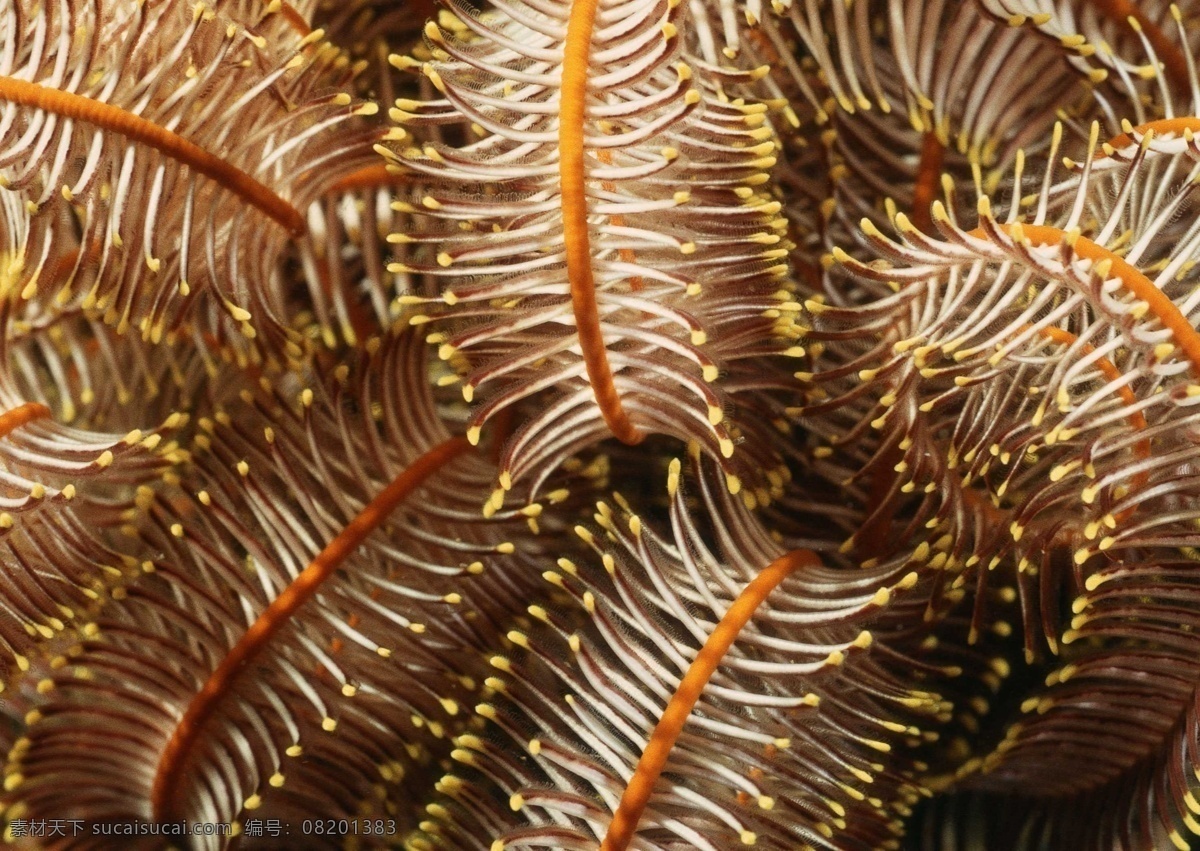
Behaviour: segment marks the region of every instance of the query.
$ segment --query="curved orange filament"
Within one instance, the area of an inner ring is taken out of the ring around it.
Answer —
[[[1163,135],[1183,135],[1185,131],[1200,132],[1200,118],[1187,116],[1155,120],[1136,126],[1133,131],[1141,137],[1152,130],[1156,136]],[[1129,134],[1122,133],[1110,139],[1108,144],[1119,150],[1134,144],[1136,140]],[[1101,154],[1096,159],[1102,158],[1107,155]]]
[[[189,704],[161,755],[151,790],[152,809],[156,820],[166,820],[173,816],[172,808],[184,766],[204,727],[221,701],[227,697],[239,672],[250,660],[267,647],[274,634],[286,624],[295,611],[314,596],[324,583],[387,516],[430,476],[470,448],[465,438],[455,437],[442,442],[421,456],[400,474],[361,511],[266,608],[221,661]]]
[[[1167,74],[1176,85],[1183,87],[1188,85],[1189,77],[1187,59],[1179,47],[1134,3],[1129,0],[1092,0],[1092,4],[1105,16],[1118,23],[1128,25],[1129,19],[1133,18],[1137,22],[1165,68]]]
[[[1056,342],[1069,345],[1074,343],[1079,338],[1074,333],[1055,327],[1039,328],[1039,333]],[[1097,368],[1110,380],[1118,380],[1123,373],[1108,359],[1101,357],[1096,362]],[[1130,413],[1127,420],[1135,430],[1142,431],[1148,427],[1147,421],[1141,411]],[[1135,453],[1141,460],[1151,457],[1151,440],[1143,439],[1136,444]],[[1118,394],[1124,403],[1131,405],[1137,401],[1136,393],[1126,384],[1118,390]],[[1143,471],[1134,475],[1131,483],[1136,490],[1142,488],[1148,480],[1148,473]],[[1083,350],[1089,354],[1095,351],[1095,347],[1084,343]],[[1131,511],[1127,511],[1117,517],[1118,521],[1124,520]]]
[[[1072,344],[1078,339],[1077,335],[1057,327],[1038,328],[1039,333],[1056,342],[1068,345]],[[1123,374],[1109,359],[1101,357],[1096,362],[1097,367],[1109,381],[1118,380]],[[1128,421],[1133,428],[1140,431],[1149,427],[1143,413],[1139,411],[1129,414]],[[1137,402],[1137,396],[1127,384],[1116,391],[1124,403],[1131,405]],[[1143,459],[1150,457],[1151,449],[1148,439],[1138,442],[1136,450],[1138,456]],[[1082,348],[1086,354],[1092,354],[1096,349],[1090,344],[1085,344]]]
[[[377,188],[390,185],[400,185],[413,182],[412,176],[408,174],[389,171],[386,165],[380,164],[361,168],[350,173],[341,178],[331,185],[328,191],[334,193]]]
[[[304,219],[293,206],[242,170],[175,133],[142,117],[110,104],[23,80],[0,76],[0,100],[31,107],[86,123],[149,146],[186,165],[192,170],[213,180],[255,207],[287,229],[292,235],[302,235],[306,229]]]
[[[296,32],[302,36],[308,36],[312,31],[310,24],[298,10],[290,3],[285,0],[282,0],[279,10],[284,19]]]
[[[644,437],[628,418],[615,385],[602,334],[593,273],[588,219],[584,134],[590,45],[599,0],[574,0],[571,7],[563,53],[558,141],[560,163],[559,167],[566,262],[577,332],[589,380],[603,419],[612,433],[625,444],[638,444]]]
[[[35,402],[28,402],[0,414],[0,438],[6,437],[15,430],[35,420],[50,417],[51,411],[46,405]]]
[[[675,743],[702,692],[724,656],[756,610],[782,581],[799,567],[821,564],[819,558],[810,550],[795,550],[774,561],[746,586],[718,623],[689,667],[663,712],[636,766],[600,847],[600,851],[625,851],[632,841],[642,814]]]
[[[1073,250],[1076,255],[1096,263],[1107,260],[1111,262],[1110,275],[1118,277],[1129,292],[1148,305],[1150,311],[1172,334],[1172,338],[1191,364],[1191,372],[1200,377],[1200,335],[1178,308],[1154,283],[1139,270],[1116,254],[1084,237],[1080,236],[1075,239]],[[1048,245],[1065,242],[1069,236],[1061,230],[1050,226],[1022,224],[1019,230],[1033,244]],[[1015,225],[999,224],[999,228],[1012,237]],[[980,227],[969,232],[973,236],[984,239],[988,236]]]
[[[933,222],[930,208],[935,200],[945,154],[945,148],[933,131],[924,133],[919,163],[914,186],[912,212],[912,223],[924,233],[933,233]]]

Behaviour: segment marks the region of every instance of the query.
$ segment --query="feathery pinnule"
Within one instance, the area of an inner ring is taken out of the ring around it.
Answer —
[[[78,234],[47,256],[32,256],[20,283],[20,297],[97,311],[120,329],[131,327],[158,341],[191,314],[206,331],[254,338],[257,326],[276,334],[289,321],[275,266],[289,240],[302,236],[307,228],[304,211],[338,172],[361,158],[367,131],[360,116],[377,114],[376,104],[355,102],[347,91],[353,70],[338,50],[315,34],[299,34],[282,13],[269,13],[250,20],[229,17],[233,4],[191,5],[179,2],[117,6],[74,2],[48,5],[43,16],[6,4],[0,23],[8,48],[0,58],[0,162],[6,169],[4,184],[21,198],[31,214],[31,241],[44,240],[38,230],[58,226],[65,208],[77,219]]]
[[[536,394],[549,397],[543,413],[525,422],[501,462],[507,481],[536,476],[609,433],[631,445],[656,432],[699,442],[717,458],[734,456],[734,437],[754,424],[727,420],[717,378],[741,359],[787,349],[782,332],[794,314],[780,261],[786,252],[778,203],[762,190],[777,147],[762,104],[724,98],[725,88],[752,82],[762,71],[712,68],[689,52],[685,5],[630,4],[606,6],[585,19],[583,4],[508,5],[482,17],[463,15],[426,28],[433,61],[393,58],[401,67],[419,67],[441,96],[429,102],[401,101],[394,114],[417,139],[396,151],[396,165],[423,175],[431,187],[404,211],[419,214],[417,227],[396,239],[426,249],[394,269],[438,281],[435,297],[405,299],[423,312],[409,322],[433,322],[441,356],[462,372],[466,401],[479,401],[468,436],[475,435],[496,414]],[[423,129],[460,125],[470,140],[457,146],[419,140]],[[733,459],[725,467],[734,476],[745,471]]]

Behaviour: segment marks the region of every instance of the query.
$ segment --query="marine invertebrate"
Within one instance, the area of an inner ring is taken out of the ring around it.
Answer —
[[[188,837],[194,847],[271,847],[266,820],[290,824],[293,844],[428,849],[575,848],[1185,848],[1200,830],[1196,800],[1197,434],[1200,227],[1190,214],[1200,163],[1195,4],[1021,0],[711,3],[668,0],[494,0],[476,5],[256,3],[9,3],[0,8],[0,589],[7,839],[53,848],[111,847],[116,824],[149,833],[178,821],[229,825],[229,833]],[[75,836],[29,835],[50,819],[80,820]]]

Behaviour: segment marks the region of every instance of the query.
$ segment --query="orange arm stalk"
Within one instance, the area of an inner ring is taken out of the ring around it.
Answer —
[[[183,137],[147,119],[116,106],[72,93],[45,87],[33,82],[0,76],[0,100],[31,107],[94,125],[151,147],[215,181],[257,208],[295,235],[304,234],[306,227],[303,217],[292,205],[242,170]]]
[[[746,586],[718,623],[689,667],[663,712],[640,758],[600,847],[600,851],[625,851],[634,836],[639,821],[675,742],[709,680],[732,645],[755,611],[784,579],[799,567],[821,563],[810,550],[795,550],[775,560]]]
[[[603,418],[614,435],[626,444],[638,444],[644,437],[628,418],[615,385],[601,330],[593,272],[587,213],[584,131],[586,116],[587,75],[591,39],[599,0],[575,0],[571,6],[563,57],[559,130],[559,164],[566,262],[576,326],[589,379]]]
[[[323,583],[387,516],[430,476],[470,448],[465,438],[455,437],[444,441],[422,455],[400,474],[362,510],[265,609],[224,657],[189,704],[161,755],[151,790],[152,810],[156,819],[165,820],[173,816],[174,799],[183,774],[182,767],[191,753],[205,724],[222,699],[227,696],[239,671],[268,644],[274,635],[300,607],[315,595]]]

